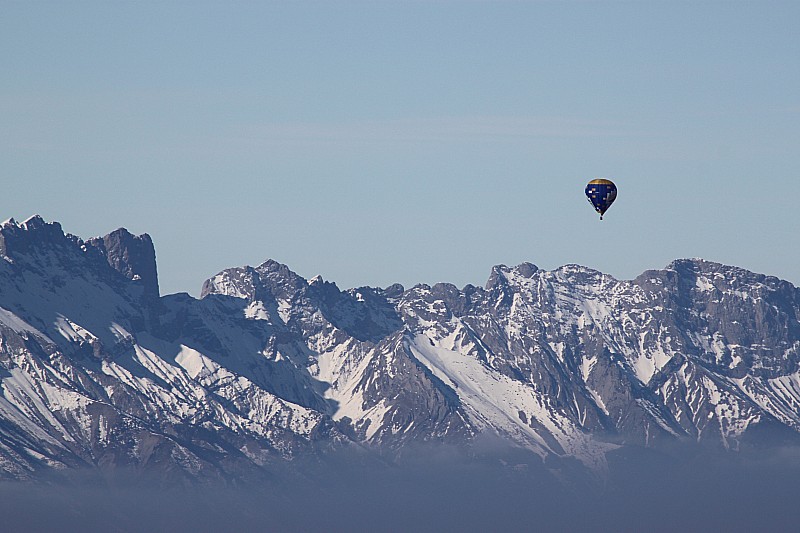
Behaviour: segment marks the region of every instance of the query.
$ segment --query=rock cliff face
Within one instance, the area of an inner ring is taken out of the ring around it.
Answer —
[[[149,235],[134,236],[125,229],[121,228],[101,238],[96,238],[86,241],[85,246],[93,247],[106,258],[110,266],[131,280],[141,280],[147,294],[152,297],[159,297],[159,292],[154,245]]]
[[[445,443],[468,449],[486,433],[541,456],[543,460],[574,459],[593,471],[606,469],[608,453],[628,447],[676,450],[696,446],[732,451],[796,442],[800,434],[800,291],[789,282],[702,260],[681,260],[627,282],[575,264],[546,272],[531,264],[494,267],[485,287],[441,284],[343,290],[319,277],[307,281],[276,261],[223,271],[204,283],[200,300],[184,294],[159,296],[154,247],[148,235],[134,236],[122,229],[88,242],[62,232],[60,225],[34,217],[22,223],[6,221],[0,235],[0,476],[25,479],[64,469],[128,467],[180,478],[245,477],[299,457],[322,457],[336,450],[391,457],[422,443]]]

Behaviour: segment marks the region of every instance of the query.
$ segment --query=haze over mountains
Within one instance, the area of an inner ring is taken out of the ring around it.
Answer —
[[[440,284],[342,290],[319,277],[307,281],[276,261],[225,270],[205,282],[200,300],[185,294],[159,296],[154,247],[148,235],[135,236],[123,229],[85,241],[36,216],[21,223],[6,221],[0,229],[0,473],[7,479],[33,479],[78,469],[130,469],[170,479],[200,480],[258,478],[299,459],[332,457],[338,452],[392,463],[422,444],[450,446],[467,454],[480,454],[488,441],[525,454],[524,466],[559,476],[572,471],[604,476],[618,457],[647,450],[674,455],[697,449],[733,454],[797,444],[800,433],[800,289],[776,278],[701,260],[679,260],[626,282],[575,264],[544,272],[531,264],[493,267],[485,287]]]

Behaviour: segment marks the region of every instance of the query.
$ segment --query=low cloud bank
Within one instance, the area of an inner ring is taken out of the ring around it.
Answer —
[[[173,484],[115,471],[113,481],[95,473],[55,483],[0,483],[0,508],[4,531],[214,532],[219,531],[586,531],[795,531],[800,515],[796,499],[800,483],[800,450],[793,448],[746,456],[702,453],[681,461],[645,450],[629,450],[612,458],[608,476],[593,476],[571,463],[543,465],[539,459],[523,452],[466,457],[443,449],[420,450],[396,463],[359,462],[349,457],[320,464],[294,463],[291,469],[276,469],[270,481],[240,485],[234,483],[203,485]]]

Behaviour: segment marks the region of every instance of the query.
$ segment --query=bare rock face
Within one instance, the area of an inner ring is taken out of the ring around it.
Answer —
[[[130,280],[141,281],[146,293],[152,297],[159,297],[159,291],[155,251],[151,238],[147,233],[137,236],[133,235],[123,227],[101,238],[90,239],[84,244],[95,248],[105,257],[111,267],[122,274]]]
[[[679,450],[701,448],[735,453],[754,447],[781,446],[800,438],[800,291],[790,283],[737,268],[699,260],[680,260],[626,282],[576,264],[545,272],[532,264],[494,267],[485,287],[442,284],[344,290],[318,276],[308,281],[276,261],[225,270],[204,283],[200,300],[184,294],[159,297],[154,248],[148,235],[134,236],[123,229],[85,242],[36,216],[23,223],[7,220],[0,232],[0,476],[26,479],[59,469],[124,467],[176,477],[211,479],[257,475],[297,457],[319,457],[341,449],[392,458],[424,443],[448,444],[468,451],[487,436],[540,456],[544,465],[573,463],[595,472],[608,468],[608,454],[627,449]]]

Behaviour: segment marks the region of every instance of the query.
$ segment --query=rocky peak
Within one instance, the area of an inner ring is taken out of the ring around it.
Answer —
[[[216,294],[239,298],[243,298],[249,301],[255,301],[259,299],[257,293],[260,286],[260,281],[259,276],[253,267],[249,266],[227,269],[208,279],[204,282],[201,290],[200,297],[202,299],[209,295]]]
[[[6,220],[0,227],[0,254],[7,257],[11,257],[16,253],[25,253],[41,245],[56,246],[62,246],[71,243],[70,236],[65,235],[60,224],[56,222],[48,223],[39,215],[34,215],[19,224],[12,218]]]
[[[508,281],[507,275],[510,271],[510,268],[503,264],[493,266],[491,271],[490,276],[485,285],[486,290],[492,290],[496,288],[506,286]]]
[[[386,298],[393,299],[401,297],[405,291],[403,284],[395,283],[383,289],[383,293]]]
[[[120,228],[102,237],[93,238],[85,242],[86,246],[94,248],[104,256],[110,266],[130,280],[140,280],[144,287],[147,295],[159,297],[159,291],[155,252],[154,246],[151,238],[147,233],[137,236],[133,235],[126,228]]]
[[[260,281],[264,287],[277,299],[291,300],[301,294],[306,292],[309,287],[308,281],[293,271],[286,265],[271,259],[270,258],[254,269],[259,275]],[[329,282],[322,282],[322,285],[327,286]]]
[[[512,283],[516,280],[532,278],[540,270],[537,266],[528,262],[524,262],[511,268],[503,264],[494,266],[485,287],[488,291],[500,286],[505,286]]]
[[[524,262],[514,267],[514,272],[526,278],[531,278],[539,270],[537,266],[528,262]]]

